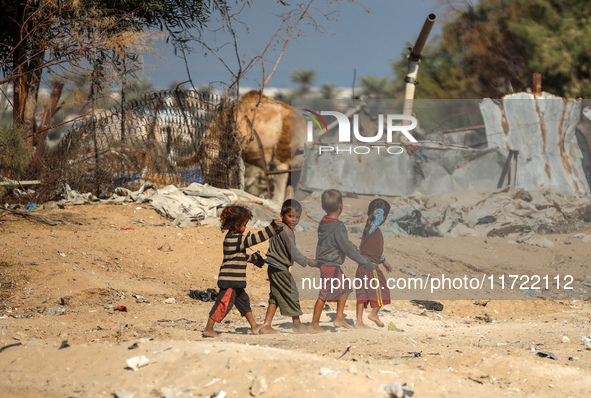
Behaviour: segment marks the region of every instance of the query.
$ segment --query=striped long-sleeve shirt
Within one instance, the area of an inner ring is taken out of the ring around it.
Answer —
[[[246,252],[246,248],[253,246],[269,239],[280,231],[282,227],[277,227],[273,222],[263,230],[254,233],[240,234],[227,232],[223,245],[224,258],[220,270],[218,278],[218,288],[246,288],[246,274],[247,262],[252,260],[252,256]]]

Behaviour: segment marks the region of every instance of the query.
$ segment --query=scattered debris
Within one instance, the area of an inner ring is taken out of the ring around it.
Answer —
[[[486,217],[479,218],[476,224],[477,225],[481,225],[493,223],[497,221],[497,218],[493,216],[484,216]]]
[[[589,336],[582,336],[581,341],[583,345],[584,345],[589,349],[591,349],[591,335],[587,335]]]
[[[113,308],[114,311],[127,312],[127,307],[122,305],[118,305]]]
[[[516,240],[518,244],[519,243],[522,243],[534,246],[545,248],[553,248],[555,244],[545,237],[539,237],[535,238],[530,236],[526,236]]]
[[[357,371],[358,373],[356,366],[354,364],[350,364],[348,369],[349,373],[353,374],[357,374]]]
[[[398,382],[394,382],[396,383],[388,384],[384,383],[380,384],[380,391],[389,398],[408,398],[413,396],[415,392],[408,388],[406,383],[402,384]]]
[[[170,247],[172,246],[168,243],[166,242],[157,249],[163,252],[171,252],[174,250]]]
[[[38,221],[52,226],[63,224],[63,221],[59,220],[55,220],[40,216],[32,214],[27,212],[0,206],[0,211],[2,211],[21,216],[30,219],[34,221]]]
[[[192,299],[204,301],[202,302],[212,302],[216,300],[217,298],[218,293],[216,289],[212,288],[208,288],[206,291],[194,290],[190,290],[189,295]]]
[[[389,326],[388,324],[388,329],[389,331],[404,332],[404,329],[398,328],[393,322],[390,322]]]
[[[351,347],[351,345],[348,345],[345,351],[340,355],[338,359],[340,359],[346,354],[350,351]]]
[[[137,349],[139,347],[137,342],[134,343],[128,347],[128,350]]]
[[[131,296],[135,298],[137,303],[145,303],[149,304],[150,302],[143,297],[142,295],[136,294],[131,294]]]
[[[443,304],[440,303],[436,301],[424,300],[411,300],[411,304],[412,303],[420,308],[422,308],[433,311],[442,311],[444,307]]]
[[[250,395],[257,397],[261,395],[267,391],[267,383],[265,378],[261,376],[256,376],[254,379],[252,384],[250,388]]]
[[[114,394],[116,398],[134,398],[136,397],[136,393],[123,390],[119,390],[114,392]]]
[[[7,349],[13,347],[20,346],[23,344],[19,342],[19,343],[10,344],[5,346],[1,348],[0,349],[0,353]]]
[[[164,300],[164,303],[167,304],[175,304],[176,302],[175,298],[168,298]]]
[[[131,358],[126,361],[127,365],[127,367],[135,371],[139,370],[139,368],[146,366],[152,363],[146,356],[143,355],[141,356]]]
[[[322,367],[321,369],[320,367],[320,375],[324,377],[335,376],[340,374],[340,371],[336,371],[329,368]]]
[[[63,340],[59,348],[57,349],[64,349],[70,347],[70,346],[67,340]]]
[[[565,335],[565,336],[562,337],[562,342],[565,343],[570,343],[570,339],[569,337]]]
[[[559,360],[559,358],[555,356],[556,355],[552,353],[547,351],[538,351],[536,355],[543,358],[549,358],[555,360]]]
[[[46,316],[64,315],[65,313],[65,309],[59,306],[54,306],[50,308],[43,314]]]

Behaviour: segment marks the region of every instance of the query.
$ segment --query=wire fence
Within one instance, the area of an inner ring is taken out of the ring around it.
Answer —
[[[245,144],[236,132],[233,102],[229,98],[190,91],[175,90],[145,93],[140,99],[131,101],[123,106],[98,112],[70,130],[55,149],[48,152],[44,159],[46,169],[43,182],[46,189],[62,189],[65,183],[78,192],[90,192],[100,197],[108,196],[115,188],[121,186],[133,189],[148,181],[161,185],[187,185],[193,182],[206,183],[221,188],[236,188],[240,184],[242,172],[241,148]]]

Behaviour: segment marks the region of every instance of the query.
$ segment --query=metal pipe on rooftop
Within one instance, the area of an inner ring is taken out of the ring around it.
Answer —
[[[405,80],[406,84],[405,93],[405,100],[403,110],[403,114],[408,115],[412,115],[413,103],[415,90],[415,86],[419,83],[417,79],[423,48],[430,33],[436,19],[436,14],[430,13],[427,18],[416,41],[414,46],[411,50],[409,57],[408,71]]]

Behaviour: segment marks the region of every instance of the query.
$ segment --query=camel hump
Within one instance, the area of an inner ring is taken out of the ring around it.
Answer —
[[[259,99],[260,91],[256,90],[251,90],[245,94],[241,97],[241,101],[245,103],[255,102],[256,103]],[[275,104],[280,102],[264,95],[264,94],[262,95],[261,96],[261,102],[264,103],[271,103]]]

